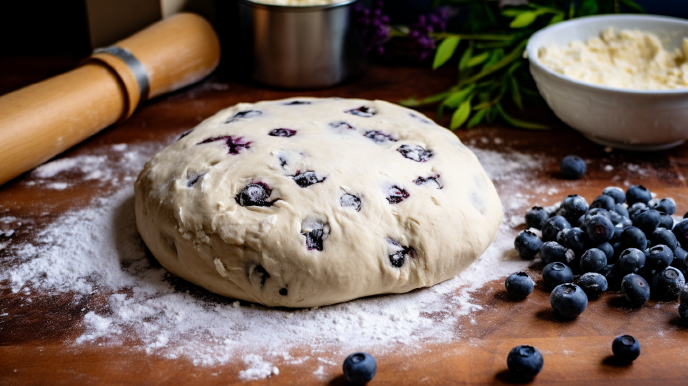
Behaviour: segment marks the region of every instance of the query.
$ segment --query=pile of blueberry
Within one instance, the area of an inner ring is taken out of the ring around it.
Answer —
[[[523,259],[533,259],[538,253],[545,266],[542,273],[546,288],[551,291],[550,302],[556,313],[563,317],[573,318],[584,312],[589,299],[595,299],[607,290],[621,291],[630,307],[641,307],[652,296],[658,300],[674,301],[681,295],[681,316],[688,320],[688,291],[684,291],[685,281],[684,275],[688,272],[688,251],[688,218],[675,224],[672,216],[676,211],[675,201],[671,198],[653,199],[649,190],[640,184],[629,188],[626,192],[616,187],[609,187],[590,204],[580,195],[570,195],[560,203],[548,208],[534,207],[526,213],[526,222],[529,230],[521,231],[515,241],[515,248]],[[506,290],[515,298],[525,298],[533,289],[533,282],[523,271],[510,276],[506,281]]]

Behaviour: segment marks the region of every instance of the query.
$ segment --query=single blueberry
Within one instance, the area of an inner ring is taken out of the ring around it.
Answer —
[[[383,143],[386,141],[396,142],[398,140],[389,134],[387,134],[377,130],[373,130],[371,131],[365,131],[364,136],[368,138],[373,140],[376,143]]]
[[[592,208],[600,208],[605,209],[608,211],[612,211],[616,208],[616,203],[613,197],[603,194],[594,199],[590,206]]]
[[[529,228],[541,229],[546,221],[549,217],[549,215],[545,209],[538,206],[534,206],[526,213],[525,217],[526,223]]]
[[[234,154],[232,155],[240,154],[241,149],[250,149],[251,142],[242,142],[243,137],[223,136],[220,137],[208,138],[196,144],[199,145],[219,141],[225,142],[228,149],[228,154]]]
[[[647,239],[644,232],[638,228],[633,226],[629,226],[624,229],[621,235],[620,240],[622,244],[624,249],[629,248],[634,248],[642,250],[646,249],[647,245]]]
[[[548,241],[543,244],[540,250],[540,257],[545,265],[555,262],[558,262],[568,264],[576,257],[575,252],[571,250],[566,248],[555,241]]]
[[[331,122],[329,125],[330,127],[336,129],[351,130],[355,130],[355,128],[350,124],[344,121],[334,121],[336,122]]]
[[[424,149],[424,148],[418,145],[401,145],[397,150],[401,155],[408,159],[412,160],[416,162],[425,162],[433,156],[432,151]]]
[[[577,156],[567,156],[562,159],[560,166],[561,173],[567,178],[572,179],[577,179],[581,178],[586,171],[586,164],[584,160]]]
[[[640,210],[645,209],[649,209],[649,208],[646,203],[641,202],[637,202],[629,206],[628,211],[630,215],[631,215]]]
[[[268,202],[267,200],[270,196],[272,191],[268,185],[259,181],[255,181],[246,185],[239,194],[235,197],[236,202],[243,207],[250,206],[268,207],[272,206],[274,202]]]
[[[586,309],[588,302],[587,294],[578,286],[569,282],[570,283],[561,284],[554,288],[554,289],[550,295],[550,303],[555,312],[561,316],[567,318],[574,318],[581,314]]]
[[[621,293],[624,295],[630,306],[636,308],[641,306],[650,298],[650,287],[644,278],[636,274],[632,273],[624,277],[621,283]]]
[[[639,272],[641,268],[645,266],[646,257],[643,251],[635,248],[628,248],[621,253],[618,260],[617,265],[623,274],[627,274]]]
[[[525,230],[518,234],[515,240],[514,245],[521,258],[526,259],[532,259],[539,251],[543,244],[539,237],[531,231]]]
[[[638,214],[637,214],[633,220],[633,225],[643,231],[646,235],[650,235],[657,228],[661,221],[661,216],[658,211],[651,209]]]
[[[507,356],[507,365],[512,378],[517,381],[525,381],[534,378],[542,369],[544,362],[542,355],[538,349],[534,347],[526,345],[520,345],[512,349]]]
[[[583,228],[590,242],[594,244],[599,244],[611,240],[614,235],[614,226],[610,220],[603,216],[596,215],[586,219],[583,225]]]
[[[395,185],[394,185],[387,189],[386,198],[390,204],[396,204],[402,202],[410,196],[406,190]]]
[[[670,230],[673,228],[674,224],[674,220],[672,216],[660,211],[659,213],[660,215],[660,223],[657,227],[662,228]]]
[[[360,198],[354,195],[345,193],[345,194],[340,197],[340,205],[345,208],[352,209],[358,212],[361,210],[361,202]]]
[[[674,251],[674,258],[672,262],[671,266],[681,269],[685,266],[686,262],[686,260],[688,257],[688,252],[686,251],[681,247],[677,247]]]
[[[676,211],[676,206],[675,201],[671,198],[665,198],[660,200],[653,203],[650,207],[658,211],[663,212],[669,215],[673,215]]]
[[[546,220],[542,228],[543,241],[555,241],[558,233],[564,229],[570,229],[571,227],[570,223],[562,216],[553,216]]]
[[[320,222],[310,222],[307,230],[301,233],[305,238],[306,245],[308,250],[312,250],[323,251],[324,245],[324,241],[327,237],[330,229],[328,224],[324,224]]]
[[[622,335],[615,338],[612,344],[612,349],[614,356],[620,363],[629,364],[639,357],[641,351],[639,342],[631,335]]]
[[[586,234],[579,228],[575,227],[573,228],[564,229],[558,233],[557,238],[557,242],[565,247],[574,251],[578,255],[582,254],[587,248],[588,241]]]
[[[296,135],[296,130],[285,128],[277,128],[272,130],[271,130],[268,135],[270,136],[281,137],[290,137]]]
[[[266,281],[272,276],[265,270],[265,268],[261,265],[254,265],[250,270],[248,275],[249,277],[249,282],[253,276],[257,277],[260,281],[261,286],[264,286]]]
[[[376,362],[373,356],[364,352],[357,352],[348,356],[345,360],[343,366],[343,372],[348,382],[352,383],[361,384],[369,382],[375,377],[377,368]]]
[[[393,251],[388,256],[389,260],[393,267],[400,268],[404,265],[405,261],[407,255],[414,256],[415,250],[411,247],[403,246],[398,242],[388,237],[387,242],[392,246]]]
[[[570,195],[562,201],[559,211],[559,214],[565,218],[571,223],[575,222],[579,217],[583,215],[588,211],[589,207],[587,203],[584,198],[578,195]]]
[[[603,190],[602,194],[605,195],[612,197],[617,204],[621,204],[626,200],[626,196],[624,192],[621,188],[617,187],[608,187]]]
[[[672,301],[676,299],[685,285],[685,279],[681,271],[673,267],[667,267],[654,275],[652,279],[652,287],[653,295],[656,295],[659,300]]]
[[[684,249],[688,249],[688,219],[683,219],[674,225],[672,231],[676,237],[677,240]]]
[[[617,214],[621,215],[626,218],[630,218],[630,215],[628,210],[621,204],[616,204],[614,210]]]
[[[656,245],[648,250],[648,253],[646,253],[646,265],[648,269],[653,270],[662,270],[667,267],[671,265],[674,257],[673,251],[669,247],[665,245]]]
[[[279,290],[279,294],[282,296],[287,296],[288,294],[288,289],[286,288],[282,288]]]
[[[660,245],[665,245],[669,247],[673,252],[679,245],[675,235],[669,230],[664,228],[658,228],[650,235],[649,239],[653,246]]]
[[[437,189],[441,189],[444,187],[440,184],[439,179],[439,174],[437,174],[437,175],[425,177],[419,177],[415,180],[413,180],[414,184],[419,185],[427,185],[433,187]]]
[[[582,275],[578,280],[577,284],[586,294],[589,299],[596,299],[604,292],[608,289],[608,283],[606,278],[602,274],[594,272],[589,272]]]
[[[584,220],[586,220],[591,217],[598,215],[605,217],[611,221],[611,217],[610,212],[603,208],[591,208],[586,212]]]
[[[648,189],[641,185],[634,185],[629,188],[626,193],[626,197],[628,205],[632,205],[639,202],[646,204],[652,199],[651,193]]]
[[[533,291],[534,287],[534,282],[526,273],[521,271],[513,274],[508,277],[505,282],[505,286],[507,291],[513,298],[518,299],[522,299],[528,296]]]
[[[571,269],[566,265],[562,263],[558,262],[554,262],[549,264],[545,266],[542,273],[543,279],[547,288],[551,290],[553,288],[561,284],[573,282],[574,277]]]
[[[593,248],[588,250],[582,255],[580,263],[581,270],[583,273],[594,272],[598,272],[603,269],[607,265],[607,261],[606,254],[602,251],[596,248]]]
[[[377,112],[374,108],[366,106],[362,106],[357,108],[346,110],[344,111],[347,113],[361,117],[370,117],[374,116]]]
[[[325,181],[327,177],[319,178],[314,171],[307,171],[305,172],[297,171],[295,175],[290,176],[296,183],[299,187],[304,188],[311,186],[311,185]]]
[[[609,264],[609,260],[613,259],[614,255],[614,249],[613,247],[610,243],[606,242],[594,247],[604,252]]]

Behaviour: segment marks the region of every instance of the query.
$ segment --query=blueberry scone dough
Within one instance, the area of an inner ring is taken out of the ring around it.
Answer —
[[[374,294],[401,293],[435,284],[455,276],[481,255],[493,240],[502,218],[502,207],[494,187],[474,154],[451,133],[417,112],[380,100],[298,98],[238,105],[222,110],[152,158],[145,166],[135,184],[136,225],[144,241],[161,264],[172,273],[218,294],[271,306],[308,307],[332,304]]]

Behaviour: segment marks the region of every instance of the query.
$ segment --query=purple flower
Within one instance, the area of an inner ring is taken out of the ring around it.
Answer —
[[[419,61],[423,61],[434,52],[436,47],[434,38],[430,36],[433,32],[442,31],[446,30],[447,22],[451,15],[451,9],[448,7],[438,7],[429,14],[419,16],[418,20],[411,28],[409,32],[408,37],[413,41]]]
[[[367,9],[359,4],[354,10],[357,25],[364,45],[364,49],[366,53],[370,52],[374,52],[379,55],[382,55],[384,51],[383,45],[390,37],[390,18],[382,13],[383,2],[380,0],[373,5],[371,9]]]

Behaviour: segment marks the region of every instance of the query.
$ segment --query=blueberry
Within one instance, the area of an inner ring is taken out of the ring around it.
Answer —
[[[330,229],[329,225],[318,221],[311,221],[303,226],[302,234],[305,238],[306,245],[308,250],[312,250],[323,251],[324,245],[324,241],[329,234]]]
[[[630,220],[614,211],[609,211],[610,220],[614,226],[618,225],[619,224],[623,224],[625,220]],[[629,221],[630,223],[629,225],[633,223]]]
[[[297,171],[296,175],[290,176],[296,183],[299,187],[304,188],[308,187],[314,184],[323,182],[328,177],[319,178],[314,171],[309,171],[303,172]]]
[[[580,263],[581,270],[583,273],[594,272],[598,272],[604,268],[607,264],[606,254],[602,251],[596,248],[593,248],[588,250],[582,255]]]
[[[658,211],[663,212],[669,215],[673,215],[676,211],[676,206],[675,201],[671,198],[664,198],[654,203],[650,207]]]
[[[546,221],[549,217],[549,215],[545,209],[538,206],[534,206],[526,213],[525,217],[526,223],[529,228],[541,229]]]
[[[203,176],[204,178],[205,173],[195,173],[188,179],[187,183],[187,187],[190,188],[194,187],[200,180]]]
[[[674,224],[674,220],[671,215],[669,215],[666,213],[659,211],[660,217],[660,223],[657,227],[662,228],[670,230],[673,228]]]
[[[639,210],[644,209],[649,209],[646,203],[641,202],[637,202],[629,206],[628,211],[631,215]]]
[[[309,105],[312,103],[309,101],[304,101],[294,100],[283,104],[286,105]]]
[[[619,291],[622,280],[625,275],[621,270],[616,264],[610,264],[601,271],[600,273],[604,275],[607,280],[608,285],[610,290]]]
[[[285,128],[277,128],[272,130],[271,130],[268,135],[270,136],[283,137],[290,137],[296,135],[296,130]]]
[[[632,205],[639,202],[646,204],[652,199],[651,193],[648,189],[641,185],[634,185],[629,188],[626,193],[626,197],[628,205]]]
[[[268,202],[267,200],[270,196],[272,191],[268,185],[259,181],[248,183],[235,198],[236,202],[243,207],[250,206],[268,207],[272,206],[274,202]]]
[[[520,345],[512,349],[507,356],[507,366],[513,379],[519,381],[525,381],[534,378],[542,369],[544,363],[542,355],[538,349],[534,347],[526,345]]]
[[[555,241],[548,241],[543,244],[540,250],[540,257],[544,264],[549,264],[554,262],[558,262],[568,264],[575,258],[575,252],[571,250],[566,248]]]
[[[255,274],[255,277],[260,279],[261,286],[264,286],[266,281],[272,276],[265,270],[265,268],[261,265],[257,265],[253,266],[249,273],[249,281]]]
[[[229,123],[237,119],[244,118],[250,118],[258,116],[262,114],[262,111],[256,110],[249,110],[245,111],[242,111],[235,114],[232,118],[228,119],[225,123]]]
[[[626,274],[639,272],[638,271],[645,266],[646,257],[642,250],[634,248],[628,248],[621,253],[618,260],[617,265],[622,273]]]
[[[605,217],[600,215],[596,215],[586,219],[583,225],[583,229],[591,243],[596,244],[602,243],[611,240],[614,235],[614,227],[611,221]]]
[[[386,194],[386,198],[390,204],[394,204],[402,202],[410,196],[408,192],[404,189],[395,185],[388,188]]]
[[[649,208],[641,208],[630,214],[630,219],[633,221],[635,221],[637,217],[641,214],[646,212],[650,210]]]
[[[612,245],[607,242],[606,242],[594,247],[604,252],[606,257],[609,263],[609,260],[613,259],[614,255],[614,249]]]
[[[566,265],[560,262],[555,262],[549,264],[545,266],[542,273],[544,282],[548,289],[551,289],[561,284],[565,283],[569,283],[573,282],[573,273],[571,269]]]
[[[612,349],[614,356],[620,363],[624,363],[628,364],[632,362],[637,359],[640,354],[640,344],[635,338],[630,335],[622,335],[615,338],[612,344]]]
[[[562,230],[571,228],[570,224],[564,217],[560,216],[554,216],[546,220],[542,228],[543,241],[555,241],[558,233]]]
[[[677,240],[684,249],[688,249],[688,219],[683,219],[674,225],[672,231],[676,237]]]
[[[624,248],[634,248],[642,250],[646,249],[647,245],[647,240],[645,234],[641,230],[633,226],[631,226],[624,229],[621,235],[620,240]]]
[[[561,161],[560,168],[562,173],[566,178],[573,179],[577,179],[581,178],[586,171],[586,164],[584,160],[577,156],[567,156]]]
[[[387,240],[388,244],[392,247],[392,252],[388,256],[389,260],[393,267],[399,268],[402,267],[405,262],[406,256],[409,255],[412,257],[415,253],[415,250],[411,247],[403,246],[398,242],[392,239],[388,238]]]
[[[414,184],[419,185],[426,185],[431,186],[437,189],[441,189],[444,187],[440,184],[439,179],[439,174],[436,175],[427,177],[419,177],[415,180],[413,180]]]
[[[365,131],[364,136],[371,139],[376,143],[383,143],[386,141],[396,142],[398,140],[391,135],[387,134],[386,134],[380,131],[374,130],[370,131]]]
[[[416,145],[403,145],[396,150],[402,155],[407,158],[416,162],[425,162],[433,156],[432,151],[424,149],[423,147]]]
[[[344,121],[334,121],[336,122],[331,122],[329,125],[330,127],[336,129],[351,130],[355,130],[355,128],[350,124]]]
[[[370,117],[374,116],[377,112],[374,108],[366,106],[362,106],[357,108],[347,110],[344,112],[361,117]]]
[[[373,356],[364,352],[357,352],[348,356],[345,360],[343,366],[343,372],[348,382],[361,384],[366,383],[372,380],[376,374],[377,367],[376,362]]]
[[[617,214],[621,215],[626,218],[630,218],[630,216],[628,210],[621,204],[616,204],[614,208],[614,210]]]
[[[565,229],[559,232],[557,236],[557,242],[566,248],[573,250],[577,255],[581,254],[586,250],[587,242],[587,237],[581,229],[576,227],[576,228]]]
[[[643,231],[646,235],[650,235],[657,228],[661,221],[661,216],[658,211],[651,209],[634,216],[636,217],[633,220],[633,225]]]
[[[593,299],[597,298],[604,292],[608,289],[608,283],[606,277],[598,273],[594,272],[589,272],[582,275],[578,280],[577,284],[586,294],[589,299]]]
[[[651,234],[649,238],[653,246],[660,245],[665,245],[669,247],[673,251],[679,246],[676,238],[674,234],[670,230],[662,228],[658,228]]]
[[[667,300],[675,300],[685,285],[685,279],[683,274],[677,268],[671,267],[667,267],[654,275],[652,279],[652,290],[658,299],[669,301]]]
[[[585,220],[596,215],[600,215],[604,217],[605,217],[611,221],[611,217],[610,212],[603,208],[592,208],[588,210],[588,211],[585,215]]]
[[[241,149],[249,149],[252,142],[243,142],[241,137],[225,136],[220,137],[208,138],[196,144],[198,145],[205,144],[218,141],[224,141],[228,149],[228,154],[240,154]]]
[[[683,219],[684,219],[688,218],[688,212],[686,212],[683,217]]]
[[[650,298],[650,287],[644,278],[636,274],[631,273],[625,276],[621,283],[621,292],[625,297],[631,307],[640,307]]]
[[[688,258],[688,252],[686,251],[681,247],[677,247],[674,251],[674,258],[672,262],[671,266],[681,269],[683,268],[686,262],[686,258]]]
[[[516,238],[514,243],[515,247],[522,259],[532,259],[539,251],[543,244],[539,237],[535,233],[525,230],[518,234]]]
[[[575,222],[579,217],[583,215],[588,211],[589,207],[587,203],[584,198],[578,195],[570,195],[562,201],[559,211],[559,214],[565,218],[571,223]]]
[[[603,194],[594,199],[590,206],[592,208],[600,208],[605,209],[608,211],[612,211],[616,208],[616,203],[614,199],[610,196],[606,195]]]
[[[665,245],[656,245],[648,250],[648,253],[646,253],[646,265],[648,269],[653,270],[661,270],[671,265],[674,257],[673,251]]]
[[[621,204],[626,200],[626,196],[624,192],[621,188],[617,187],[608,187],[603,190],[602,194],[605,195],[612,197],[617,204]]]
[[[557,286],[550,295],[550,303],[555,312],[561,316],[567,318],[574,318],[581,314],[586,309],[588,302],[587,294],[577,285],[570,283],[565,283]]]
[[[345,194],[340,197],[340,205],[345,208],[352,209],[358,212],[361,210],[361,202],[360,198],[354,195],[350,194]]]
[[[518,299],[522,299],[528,296],[533,291],[534,287],[534,283],[530,277],[524,272],[518,272],[511,275],[507,278],[505,282],[505,286],[507,291],[513,298]]]

